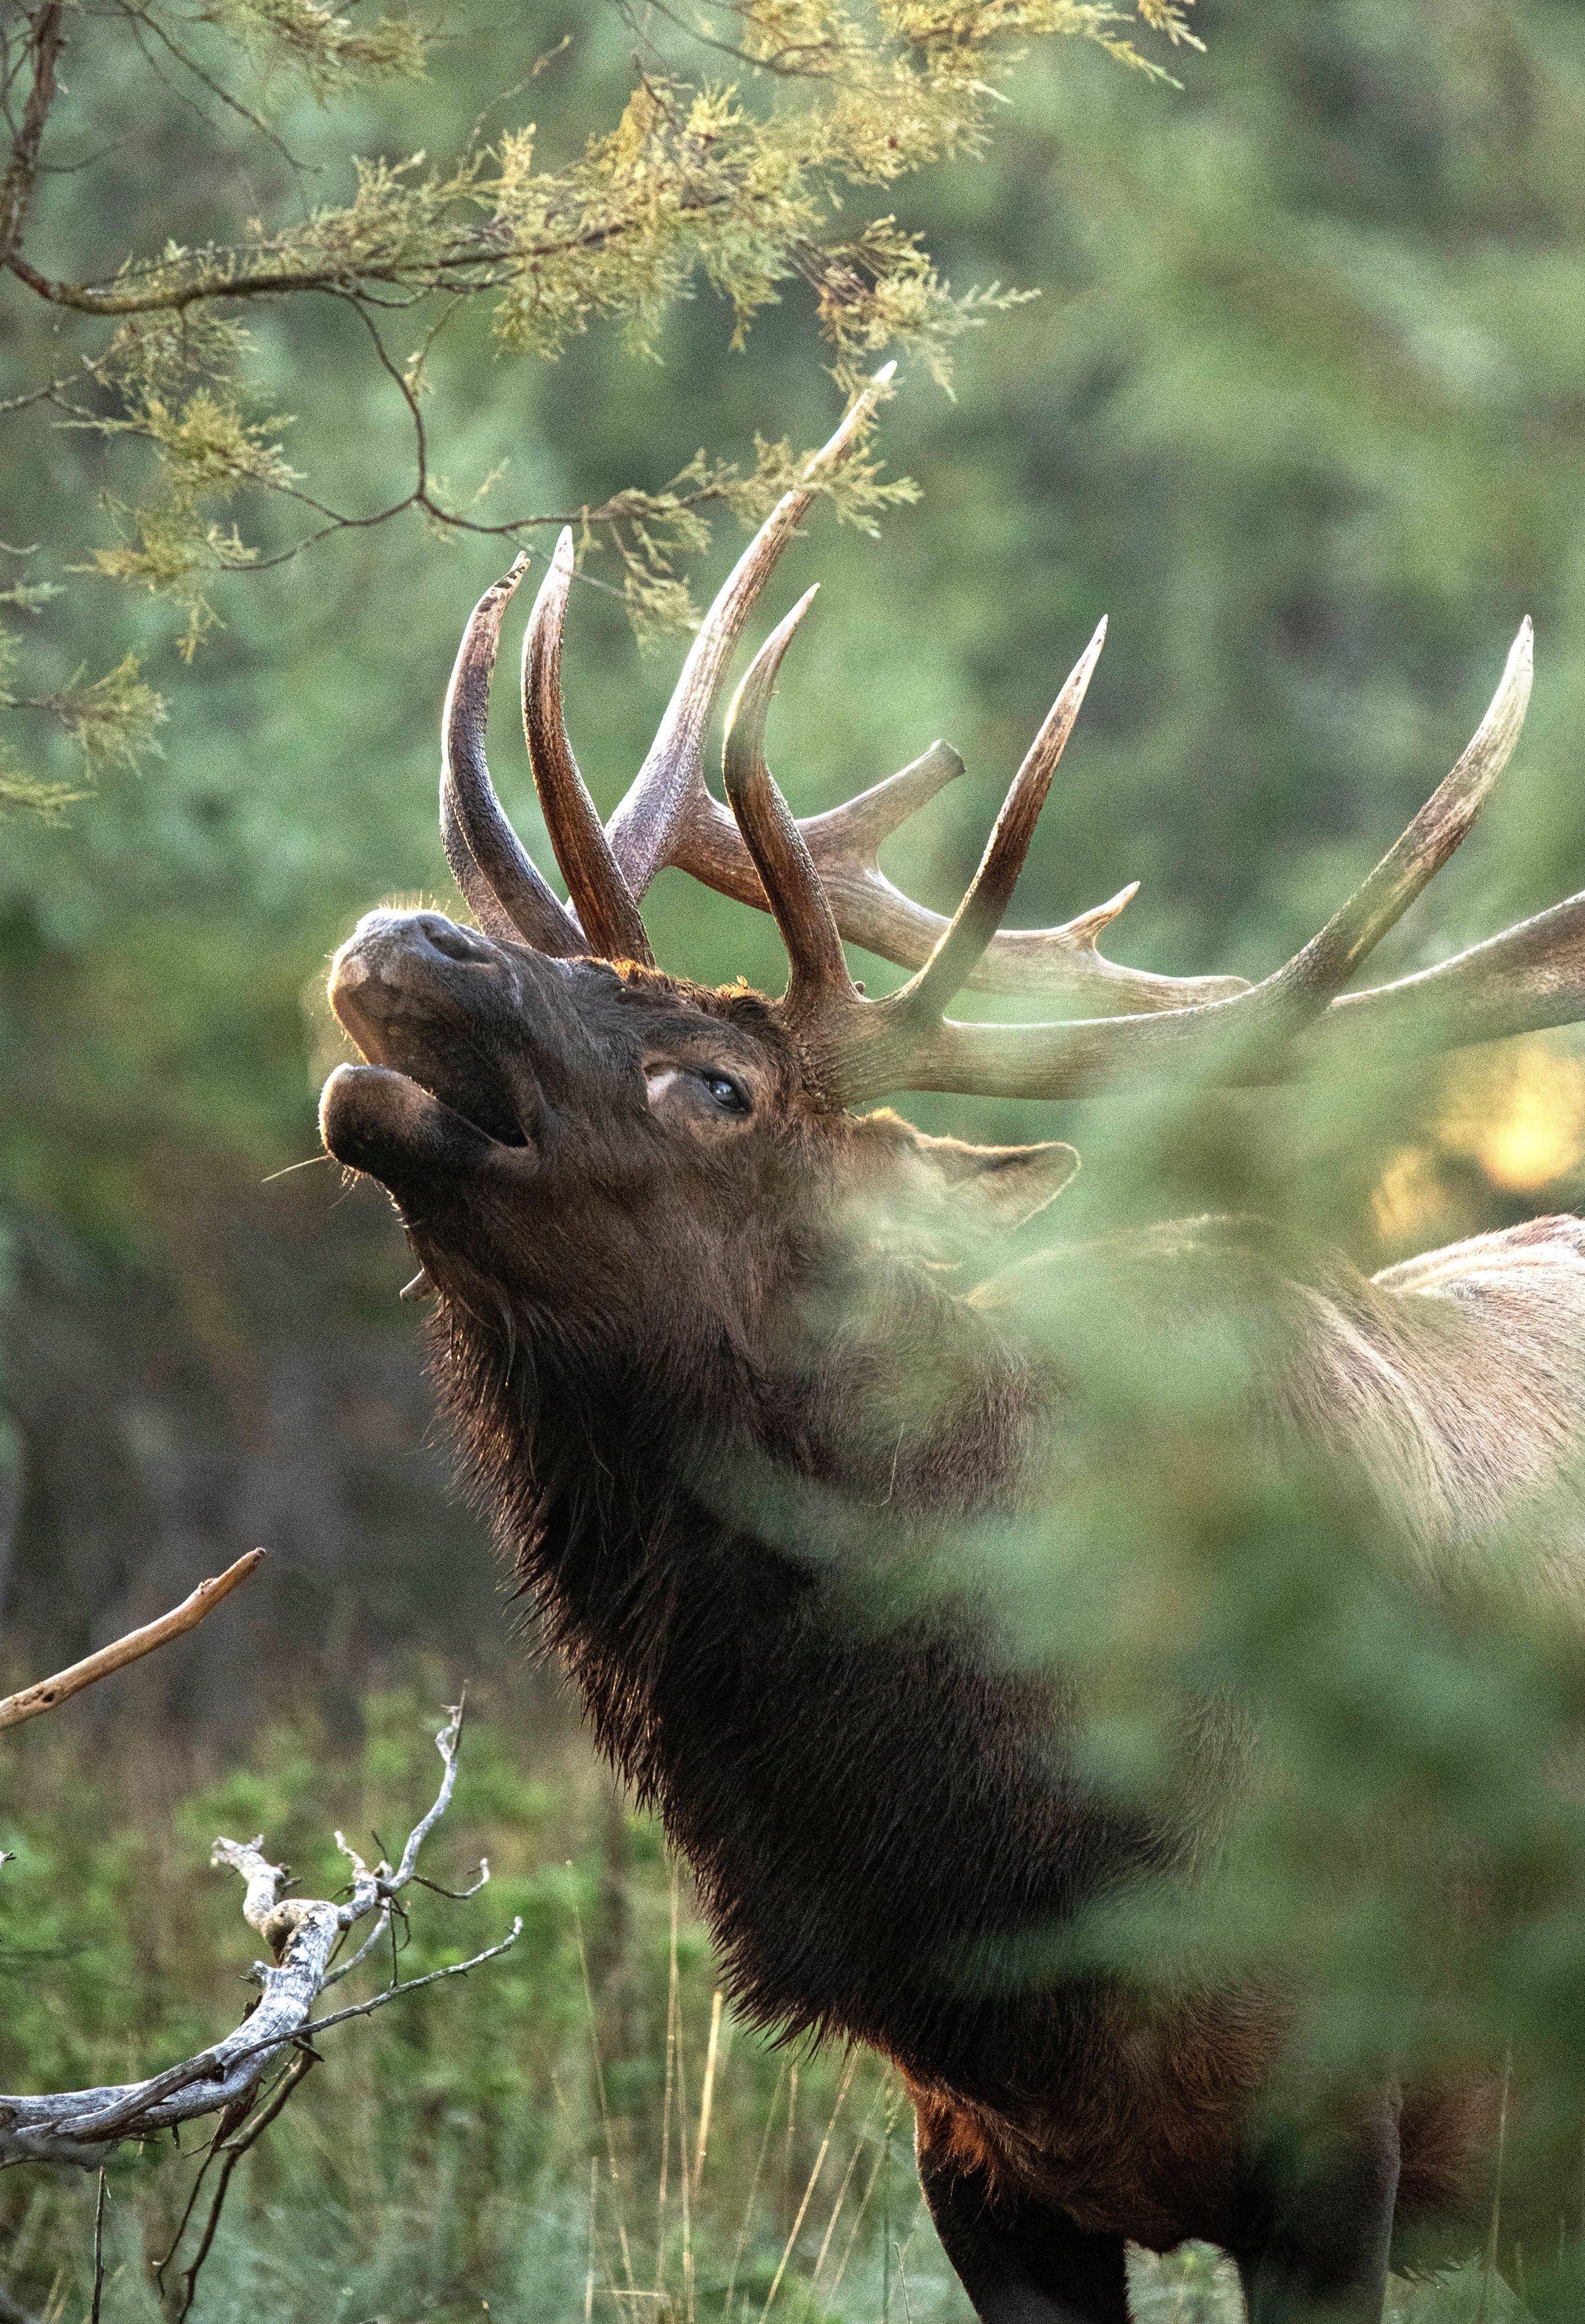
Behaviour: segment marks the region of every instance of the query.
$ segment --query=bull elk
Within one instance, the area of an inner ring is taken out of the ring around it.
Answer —
[[[1350,992],[1359,965],[1461,842],[1513,750],[1531,686],[1528,624],[1469,749],[1366,881],[1290,960],[1260,982],[1141,973],[1100,948],[1131,890],[1059,927],[1004,932],[1001,918],[1102,643],[1096,631],[1018,769],[967,894],[948,922],[908,899],[878,869],[880,843],[961,770],[943,745],[829,813],[795,820],[767,771],[761,743],[774,680],[807,597],[752,659],[725,719],[723,807],[705,782],[705,742],[737,638],[820,480],[863,428],[878,382],[763,525],[708,611],[637,781],[603,827],[563,726],[559,667],[573,544],[562,537],[526,628],[522,706],[533,776],[570,901],[563,903],[522,848],[492,788],[482,737],[502,619],[526,559],[483,596],[465,629],[444,709],[440,816],[447,854],[476,927],[427,910],[372,912],[335,958],[330,1000],[367,1062],[334,1072],[321,1106],[329,1153],[389,1191],[434,1297],[438,1380],[481,1497],[584,1697],[595,1736],[688,1859],[737,2004],[753,2021],[872,2044],[899,2069],[915,2103],[921,2181],[943,2244],[984,2324],[1124,2324],[1128,2240],[1161,2252],[1196,2236],[1233,2255],[1254,2319],[1380,2319],[1395,2223],[1457,2205],[1482,2127],[1470,2095],[1382,2089],[1360,2103],[1313,2172],[1274,2180],[1252,2127],[1285,2036],[1278,1997],[1203,1990],[1143,2006],[1103,1978],[1057,1975],[998,1993],[959,1972],[988,1946],[1069,1923],[1104,1888],[1170,1876],[1183,1838],[1115,1812],[1077,1775],[1061,1675],[1008,1670],[956,1603],[856,1628],[827,1583],[832,1528],[882,1504],[905,1534],[1016,1508],[1039,1448],[1060,1425],[1061,1389],[1004,1301],[960,1294],[924,1239],[866,1237],[852,1222],[893,1202],[936,1223],[1023,1217],[1052,1198],[1076,1165],[1064,1143],[986,1148],[929,1137],[863,1102],[908,1089],[1066,1100],[1163,1070],[1240,1084],[1289,1077],[1332,1046],[1484,1041],[1585,1016],[1585,895],[1419,974]],[[1577,1450],[1585,1335],[1585,1227],[1554,1217],[1365,1278],[1342,1268],[1270,1291],[1290,1318],[1278,1424],[1357,1450],[1429,1545],[1515,1508]],[[791,965],[783,994],[703,988],[656,966],[639,905],[663,865],[775,916]],[[964,986],[1056,997],[1057,1022],[981,1024],[945,1014]],[[1199,1240],[1193,1231],[1139,1243],[1136,1282],[1166,1286]],[[868,999],[850,977],[844,941],[912,972],[889,997]],[[1472,1406],[1454,1390],[1477,1364],[1509,1386]]]

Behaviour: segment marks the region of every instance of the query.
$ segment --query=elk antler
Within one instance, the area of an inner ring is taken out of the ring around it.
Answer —
[[[573,911],[561,905],[528,859],[492,787],[482,746],[484,712],[503,610],[521,576],[521,562],[480,602],[463,640],[447,698],[440,813],[446,849],[460,888],[488,933],[516,935],[558,955],[594,949],[616,957],[650,958],[637,906],[659,870],[673,864],[740,902],[772,908],[732,815],[711,795],[703,774],[707,733],[736,642],[764,585],[808,510],[821,480],[853,450],[895,368],[889,364],[876,375],[750,542],[704,618],[640,771],[604,832],[565,740],[558,655],[572,552],[565,532],[534,612],[524,672],[524,721],[548,831],[572,893]],[[898,890],[878,868],[879,845],[964,770],[956,753],[938,742],[918,760],[843,804],[799,825],[843,937],[911,970],[927,961],[948,923]],[[1244,981],[1227,977],[1178,979],[1131,969],[1101,955],[1098,940],[1136,891],[1133,886],[1060,927],[995,933],[969,982],[988,990],[1048,993],[1123,1011],[1169,1010],[1239,992]]]
[[[850,452],[891,373],[877,375],[751,541],[704,619],[643,769],[607,828],[602,826],[567,742],[560,696],[561,635],[572,572],[572,537],[564,531],[528,625],[523,668],[524,732],[548,828],[573,900],[563,906],[526,854],[496,797],[484,756],[484,722],[502,614],[527,563],[523,557],[478,603],[462,641],[446,702],[440,816],[447,851],[463,890],[489,933],[518,936],[550,954],[652,960],[638,903],[658,869],[671,863],[778,918],[793,966],[783,1008],[816,1084],[835,1104],[908,1088],[1052,1098],[1078,1096],[1122,1075],[1181,1065],[1230,1084],[1283,1078],[1299,1050],[1366,1034],[1410,1033],[1420,1045],[1452,1047],[1585,1017],[1585,895],[1574,897],[1433,969],[1359,994],[1342,987],[1462,840],[1516,743],[1531,687],[1531,626],[1523,624],[1486,718],[1456,766],[1355,894],[1286,964],[1256,986],[1234,977],[1176,979],[1129,969],[1101,955],[1097,941],[1136,891],[1133,887],[1057,928],[1009,932],[999,927],[1104,636],[1103,623],[1073,672],[1012,785],[974,880],[951,922],[910,901],[877,868],[879,844],[963,769],[942,743],[889,779],[821,816],[794,819],[764,768],[760,745],[774,679],[807,596],[769,640],[737,692],[723,752],[731,814],[711,796],[702,775],[705,739],[737,636],[825,473]],[[964,984],[1101,1001],[1108,1014],[1056,1023],[989,1026],[947,1019],[945,1005]],[[893,996],[871,1003],[847,975],[843,942],[857,942],[917,972]]]
[[[608,957],[654,964],[635,893],[627,884],[572,753],[562,718],[560,679],[562,632],[574,563],[573,536],[565,528],[531,613],[523,644],[521,697],[525,737],[548,833],[590,947]]]
[[[1013,783],[972,884],[926,965],[893,996],[867,1002],[849,978],[811,854],[764,768],[760,742],[774,677],[807,597],[762,649],[734,699],[725,747],[727,792],[788,943],[793,970],[784,1004],[813,1077],[833,1103],[846,1104],[903,1088],[1049,1098],[1076,1097],[1141,1068],[1184,1065],[1234,1082],[1282,1078],[1295,1038],[1331,1015],[1349,1028],[1409,1026],[1445,1045],[1539,1028],[1585,1014],[1585,896],[1577,897],[1431,971],[1343,1000],[1341,989],[1461,842],[1512,753],[1524,721],[1532,679],[1532,628],[1523,623],[1486,717],[1457,764],[1356,892],[1280,970],[1224,1000],[1158,1013],[1045,1024],[972,1025],[945,1018],[944,1007],[985,950],[1009,897],[1104,638],[1103,624],[1075,667]]]
[[[459,647],[443,708],[440,818],[443,844],[458,886],[487,933],[499,937],[517,937],[554,956],[574,956],[588,950],[582,931],[529,858],[500,804],[486,763],[484,742],[489,692],[504,611],[529,562],[524,553],[476,604]]]

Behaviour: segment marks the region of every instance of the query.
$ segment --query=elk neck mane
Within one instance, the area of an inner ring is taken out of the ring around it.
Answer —
[[[436,1371],[475,1500],[488,1512],[548,1652],[559,1655],[583,1695],[596,1738],[691,1862],[736,2002],[756,2022],[783,2033],[848,2035],[877,2043],[907,2068],[951,2061],[993,2100],[1001,2094],[1021,1996],[985,1977],[987,1951],[1067,1921],[1102,1879],[1169,1862],[1173,1844],[1103,1808],[1066,1764],[1060,1693],[1046,1681],[1012,1674],[958,1596],[880,1613],[822,1545],[737,1522],[687,1455],[748,1428],[753,1397],[724,1362],[709,1388],[597,1358],[548,1318],[508,1334],[449,1302],[432,1326]],[[1024,1367],[1009,1357],[993,1386],[981,1379],[975,1470],[982,1502],[1008,1489],[1039,1399]],[[899,1565],[936,1505],[970,1499],[964,1475],[934,1479],[914,1468],[897,1488],[892,1513],[866,1495],[856,1547],[884,1561],[889,1517]],[[821,1507],[831,1466],[806,1440],[795,1480]],[[758,1447],[787,1466],[792,1444],[764,1441]],[[979,1978],[986,1997],[965,2006],[964,1986]]]

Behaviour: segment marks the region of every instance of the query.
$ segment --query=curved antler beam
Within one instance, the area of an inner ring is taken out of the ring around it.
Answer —
[[[1556,1028],[1585,1019],[1585,893],[1578,894],[1426,970],[1332,1000],[1295,1046],[1276,1050],[1259,1048],[1230,1059],[1222,1081],[1236,1086],[1266,1086],[1344,1066],[1352,1070],[1400,1051],[1424,1055]],[[949,1039],[932,1065],[943,1078],[909,1084],[972,1093],[1048,1097],[1039,1056],[1016,1037],[1044,1028],[948,1025],[947,1034],[970,1037],[959,1049]],[[1074,1051],[1065,1097],[1083,1098],[1117,1087],[1127,1079],[1097,1043]]]

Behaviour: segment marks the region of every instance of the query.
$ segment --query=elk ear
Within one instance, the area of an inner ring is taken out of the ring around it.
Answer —
[[[1027,1146],[983,1147],[948,1138],[933,1138],[918,1133],[918,1153],[944,1182],[951,1194],[981,1226],[1007,1232],[1023,1225],[1062,1193],[1079,1169],[1080,1158],[1074,1148],[1060,1140]]]

